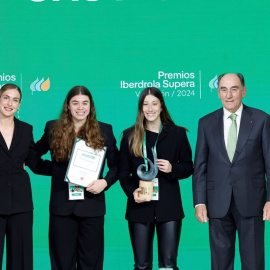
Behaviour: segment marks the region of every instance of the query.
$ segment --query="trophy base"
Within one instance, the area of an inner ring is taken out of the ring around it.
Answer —
[[[139,188],[141,188],[141,190],[139,194],[140,194],[139,197],[140,197],[146,200],[146,201],[150,201],[152,200],[153,190],[153,181],[148,181],[140,180],[139,183]]]

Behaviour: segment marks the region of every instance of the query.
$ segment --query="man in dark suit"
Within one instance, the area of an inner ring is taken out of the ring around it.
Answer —
[[[193,178],[193,193],[196,218],[202,223],[209,221],[210,246],[211,250],[211,270],[234,270],[235,243],[236,231],[238,232],[242,270],[265,270],[264,257],[264,220],[270,220],[270,117],[265,112],[242,105],[242,98],[247,94],[243,75],[239,74],[223,74],[218,77],[218,95],[224,107],[209,114],[199,120],[198,135],[195,158],[195,168]]]

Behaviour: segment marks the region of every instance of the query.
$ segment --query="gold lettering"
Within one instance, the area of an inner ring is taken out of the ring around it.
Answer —
[[[141,189],[140,194],[143,195],[149,195],[150,193],[150,188],[148,187],[141,187]]]

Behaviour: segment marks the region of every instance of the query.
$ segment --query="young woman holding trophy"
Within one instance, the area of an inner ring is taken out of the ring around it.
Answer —
[[[124,131],[120,148],[119,175],[120,183],[124,191],[128,198],[127,204],[126,217],[128,221],[130,236],[134,254],[135,266],[134,270],[142,269],[147,270],[152,269],[153,251],[153,241],[155,229],[157,230],[158,250],[158,263],[160,269],[179,269],[177,266],[177,256],[181,230],[182,220],[184,216],[181,199],[180,189],[178,180],[187,178],[193,173],[193,166],[191,149],[188,141],[185,128],[176,126],[171,118],[164,101],[161,91],[154,87],[150,87],[143,90],[139,98],[137,117],[135,125]]]
[[[59,120],[47,122],[44,134],[40,140],[36,144],[41,156],[50,150],[52,158],[52,176],[50,206],[49,242],[51,265],[52,270],[68,269],[91,270],[103,270],[104,245],[104,229],[105,199],[104,190],[107,190],[117,180],[118,174],[117,166],[119,153],[116,145],[116,141],[112,131],[112,126],[97,121],[93,99],[88,89],[83,86],[75,86],[67,94]],[[106,159],[109,170],[103,178],[104,162],[98,172],[99,177],[88,185],[79,186],[74,180],[84,182],[89,171],[97,171],[95,166],[101,164],[102,159]],[[69,178],[72,169],[78,177],[78,179]],[[83,142],[81,148],[76,148],[79,143]],[[71,183],[65,182],[66,178]],[[91,153],[90,149],[95,152]]]

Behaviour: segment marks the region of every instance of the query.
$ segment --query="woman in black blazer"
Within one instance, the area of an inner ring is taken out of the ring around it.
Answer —
[[[30,179],[28,174],[24,168],[24,164],[28,165],[33,172],[41,174],[50,174],[50,161],[42,161],[39,157],[34,145],[32,130],[32,126],[15,118],[14,115],[18,110],[21,102],[22,94],[20,88],[14,84],[6,84],[0,90],[0,267],[2,264],[2,260],[4,249],[4,242],[6,236],[6,250],[7,256],[6,269],[16,269],[29,270],[33,269],[33,250],[32,237],[33,215],[33,206]]]
[[[191,149],[186,134],[186,129],[175,125],[170,116],[167,109],[161,92],[157,88],[151,87],[144,90],[140,95],[136,122],[134,126],[124,131],[120,149],[119,174],[120,183],[124,191],[128,198],[127,204],[126,217],[128,221],[130,236],[134,254],[135,266],[135,270],[142,269],[148,270],[152,269],[153,247],[153,242],[155,227],[157,231],[158,249],[158,259],[160,268],[178,269],[177,264],[177,257],[182,221],[184,217],[178,180],[189,177],[193,171],[193,166]],[[154,162],[153,154],[151,149],[156,147],[158,174],[158,194],[159,200],[146,201],[140,196],[139,179],[137,172],[138,165],[145,164],[143,147],[144,141],[144,135],[146,140],[146,149],[147,157]]]
[[[50,149],[53,170],[52,175],[50,205],[49,242],[51,265],[51,270],[57,270],[67,269],[72,270],[78,269],[83,270],[100,270],[103,268],[104,246],[104,237],[105,191],[117,181],[118,171],[117,165],[119,153],[116,144],[111,125],[103,123],[97,121],[93,99],[88,89],[83,86],[75,86],[67,94],[59,120],[47,122],[44,134],[41,139],[37,142],[37,147],[41,155],[47,153]],[[105,145],[107,148],[105,159],[106,158],[109,170],[104,178],[103,175],[104,163],[101,171],[100,178],[91,183],[88,187],[84,189],[84,200],[69,200],[68,183],[64,181],[73,145],[76,137],[81,138],[86,141],[89,146],[95,149],[103,149]]]

